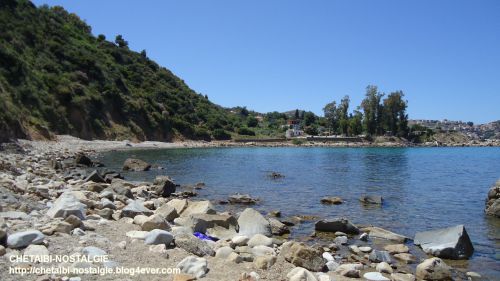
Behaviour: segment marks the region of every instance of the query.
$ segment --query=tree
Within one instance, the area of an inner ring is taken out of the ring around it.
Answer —
[[[147,54],[145,49],[143,50],[142,50],[140,54],[143,58],[147,58]]]
[[[105,35],[101,34],[99,34],[97,38],[97,39],[98,42],[102,42],[106,40],[106,39]]]
[[[316,122],[317,117],[316,116],[313,112],[308,111],[303,113],[303,118],[305,126],[309,126]]]
[[[366,89],[366,94],[364,99],[361,104],[364,114],[363,124],[367,134],[372,135],[380,134],[381,130],[382,108],[380,102],[383,94],[379,93],[377,86],[368,86]]]
[[[250,127],[256,127],[258,124],[258,120],[253,116],[249,116],[247,119],[247,126]]]
[[[408,117],[406,113],[407,102],[403,100],[405,94],[401,91],[397,91],[389,94],[385,100],[384,98],[383,105],[384,103],[383,110],[384,114],[383,115],[384,129],[391,132],[395,135],[400,136],[406,136],[408,132]]]
[[[350,117],[349,122],[349,128],[348,135],[352,136],[356,136],[362,134],[363,130],[362,119],[363,121],[363,115],[359,110],[359,106]]]
[[[323,109],[325,118],[327,121],[327,127],[332,131],[337,131],[338,125],[338,115],[337,110],[338,112],[337,106],[335,101],[331,101],[333,102],[327,104]]]
[[[299,111],[297,108],[295,111],[295,115],[294,115],[296,120],[300,119],[299,118]]]
[[[127,47],[128,47],[128,42],[124,40],[122,35],[117,35],[115,39],[115,43],[120,47],[122,48]]]
[[[349,134],[348,133],[348,128],[349,124],[348,117],[348,113],[350,98],[346,95],[341,101],[338,107],[337,114],[338,114],[339,126],[339,133],[345,135]]]

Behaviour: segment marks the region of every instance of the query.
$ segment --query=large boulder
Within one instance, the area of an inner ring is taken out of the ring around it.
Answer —
[[[485,212],[487,215],[494,216],[500,218],[500,180],[496,182],[496,184],[489,190],[488,195],[486,201]]]
[[[191,228],[194,232],[198,232],[205,233],[209,229],[218,226],[222,227],[226,229],[233,229],[236,231],[238,228],[238,224],[236,219],[232,215],[224,214],[205,214],[202,213],[198,214],[193,214],[186,218],[179,218],[174,221],[178,225],[187,227]]]
[[[287,242],[282,245],[281,252],[285,259],[287,261],[298,267],[302,267],[315,272],[322,271],[325,264],[320,250],[310,247],[302,243],[294,242]]]
[[[10,248],[21,248],[29,246],[31,244],[41,244],[45,238],[44,234],[37,230],[28,230],[26,231],[19,232],[9,235],[7,238],[7,246]]]
[[[203,258],[198,258],[193,256],[189,256],[185,258],[176,266],[181,270],[181,272],[192,275],[199,279],[205,276],[208,271],[207,264],[207,260]]]
[[[452,280],[451,269],[446,263],[439,258],[433,258],[427,259],[418,265],[416,271],[416,276],[417,280]]]
[[[271,236],[272,232],[270,222],[265,218],[257,211],[251,208],[246,208],[240,215],[238,219],[239,230],[239,234],[244,235],[250,237],[254,236],[256,234],[261,234],[267,236]]]
[[[157,214],[161,216],[168,221],[172,221],[179,216],[175,208],[170,205],[166,204],[162,205],[162,206],[155,210],[155,214]]]
[[[79,165],[89,167],[91,167],[93,164],[92,160],[86,155],[83,153],[78,153],[75,157],[75,162],[74,160],[75,165]]]
[[[179,215],[187,208],[188,202],[186,199],[172,199],[165,204],[172,207],[173,207]]]
[[[204,256],[214,256],[215,252],[209,244],[193,235],[187,234],[182,234],[175,237],[175,242],[176,246],[181,248],[185,250],[190,253],[194,254],[201,257]]]
[[[183,212],[182,210],[181,217],[187,217],[193,214],[214,214],[216,213],[215,209],[213,205],[210,201],[206,200],[204,201],[188,201],[187,207],[186,207]]]
[[[164,218],[159,215],[153,215],[151,216],[150,216],[141,223],[141,229],[144,231],[150,231],[156,229],[166,230],[170,230],[171,228],[170,226]]]
[[[170,177],[164,176],[157,176],[154,181],[154,185],[152,187],[152,192],[159,196],[166,197],[170,196],[171,194],[176,192],[176,184],[174,183]]]
[[[368,227],[361,229],[364,231],[369,233],[369,237],[372,238],[384,239],[402,243],[408,240],[408,237],[402,236],[404,235],[397,234],[388,230],[377,227]]]
[[[271,227],[272,233],[273,235],[277,235],[279,236],[285,234],[290,233],[290,230],[287,225],[284,224],[278,220],[274,218],[270,218],[267,220],[269,220]]]
[[[140,159],[129,158],[124,162],[123,166],[123,170],[128,171],[146,171],[150,170],[151,166],[150,164]]]
[[[145,207],[141,201],[133,200],[131,200],[129,204],[123,208],[121,213],[123,218],[124,217],[128,217],[133,218],[138,215],[142,215],[149,216],[153,214],[153,212]]]
[[[336,219],[328,220],[321,220],[315,223],[315,230],[317,231],[330,232],[343,232],[347,234],[359,234],[359,229],[353,224],[348,220],[344,218],[334,218]]]
[[[414,245],[419,245],[426,253],[437,257],[449,259],[467,259],[473,254],[474,250],[472,243],[463,225],[458,225],[456,226],[434,230],[416,233],[414,241]]]
[[[80,202],[77,196],[73,192],[67,191],[60,195],[58,199],[54,202],[52,206],[47,212],[47,216],[54,218],[58,217],[65,218],[71,215],[74,215],[82,220],[85,219],[85,215],[86,205]]]
[[[84,182],[90,182],[101,183],[106,183],[106,181],[105,181],[97,170],[95,170],[89,174],[84,180]]]

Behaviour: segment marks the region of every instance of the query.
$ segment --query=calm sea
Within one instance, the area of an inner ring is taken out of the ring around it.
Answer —
[[[126,157],[136,157],[161,166],[166,169],[124,174],[127,180],[152,181],[156,175],[169,175],[178,183],[184,185],[204,182],[207,186],[199,192],[198,198],[217,200],[227,199],[230,194],[243,193],[260,198],[262,202],[254,207],[262,211],[280,210],[285,218],[296,215],[311,215],[323,218],[345,216],[356,224],[373,224],[413,238],[416,232],[460,224],[464,224],[475,246],[475,253],[471,260],[460,266],[467,270],[477,271],[493,280],[500,277],[500,219],[486,217],[483,211],[487,191],[500,177],[500,148],[267,148],[248,148],[171,149],[109,152],[102,155],[102,162],[109,168],[119,170]],[[382,207],[365,207],[357,200],[364,194],[382,195],[385,201]],[[292,237],[306,236],[313,232],[313,222],[301,224],[292,229]],[[319,200],[325,196],[338,196],[346,201],[341,205],[322,205]],[[284,175],[284,179],[272,180],[267,176],[272,170]]]

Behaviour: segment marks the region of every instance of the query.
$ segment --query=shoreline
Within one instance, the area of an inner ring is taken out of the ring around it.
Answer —
[[[257,142],[213,141],[209,142],[205,141],[192,141],[192,140],[172,142],[147,141],[136,143],[128,141],[94,140],[85,140],[66,135],[58,135],[56,140],[45,141],[35,140],[16,140],[23,145],[30,145],[40,150],[68,150],[87,152],[92,151],[97,153],[102,152],[118,150],[151,149],[168,149],[191,148],[211,148],[234,147],[310,147],[355,148],[410,148],[433,147],[500,147],[500,140],[494,140],[486,142],[454,143],[448,144],[440,144],[435,143],[419,144],[396,142],[340,142],[317,142],[307,141],[301,144],[293,144],[292,141],[276,142]]]
[[[98,168],[89,166],[84,176],[71,175],[76,171],[82,170],[77,166],[58,167],[58,162],[63,165],[75,160],[80,152],[94,157],[103,152],[115,150],[224,147],[202,142],[179,142],[175,143],[147,142],[127,146],[127,142],[105,141],[86,141],[62,135],[57,142],[27,141],[19,141],[21,148],[26,149],[25,153],[0,152],[0,163],[11,165],[0,172],[1,190],[11,197],[18,196],[17,207],[0,198],[3,208],[0,212],[11,211],[24,212],[6,220],[9,235],[25,229],[38,229],[44,233],[46,242],[41,244],[52,254],[66,254],[83,251],[85,246],[97,247],[108,253],[120,264],[142,266],[147,264],[176,266],[182,260],[192,255],[192,247],[203,249],[212,254],[204,254],[200,257],[208,261],[209,270],[206,280],[232,280],[236,277],[255,272],[266,280],[284,280],[288,273],[299,267],[305,267],[312,269],[304,273],[311,274],[321,281],[320,276],[327,275],[335,280],[360,280],[364,273],[373,272],[382,260],[371,260],[367,253],[384,251],[384,247],[372,241],[366,242],[357,233],[331,235],[332,245],[324,244],[317,248],[313,246],[297,246],[309,255],[326,257],[335,256],[330,265],[334,268],[321,274],[311,268],[315,266],[305,262],[295,262],[287,257],[285,245],[292,246],[298,239],[291,240],[274,234],[263,250],[272,252],[271,257],[259,258],[248,245],[235,246],[227,241],[212,245],[212,250],[200,245],[198,240],[188,240],[189,245],[180,246],[182,234],[176,233],[173,228],[183,227],[184,221],[169,220],[168,224],[176,240],[176,247],[160,247],[144,245],[143,240],[135,236],[145,229],[144,222],[151,213],[155,214],[172,199],[154,195],[155,183],[140,184],[125,182],[126,189],[130,190],[133,197],[127,198],[117,194],[111,202],[117,207],[112,211],[103,209],[101,193],[114,184],[111,180],[111,184],[88,181],[91,171]],[[46,209],[53,207],[61,195],[67,193],[75,194],[77,202],[86,206],[86,219],[79,222],[79,230],[86,234],[79,236],[74,234],[75,228],[68,229],[68,219],[48,218]],[[402,274],[398,280],[411,280],[411,276],[415,274],[415,265],[422,261],[420,253],[414,252],[413,247],[410,252],[418,258],[413,264],[406,264],[391,255],[395,265],[394,273]],[[147,208],[142,210],[142,214],[131,217],[124,216],[124,209],[130,199],[142,201]],[[210,206],[210,202],[201,198],[187,198],[187,206],[201,202]],[[222,216],[228,221],[235,219],[236,214],[224,212],[216,215],[218,221]],[[383,245],[404,245],[404,240],[396,241],[384,241]],[[219,253],[223,247],[225,251],[232,247],[231,254],[224,258]],[[460,268],[455,268],[453,274],[464,278],[465,272]],[[264,220],[274,219],[278,226],[283,227],[278,218],[265,215]],[[8,249],[6,255],[21,254],[20,250]],[[386,268],[384,274],[388,278],[396,279],[390,274],[394,270]],[[210,215],[205,208],[197,209],[202,216]],[[82,280],[94,280],[94,276],[81,275]],[[91,237],[103,237],[111,242],[103,243],[98,239]],[[157,280],[146,276],[140,276],[138,280]],[[372,233],[360,227],[361,233],[368,233],[371,241]],[[16,275],[9,275],[4,280],[16,280]],[[371,249],[367,252],[361,251],[361,244]],[[143,196],[144,192],[153,195],[153,199]],[[135,253],[133,257],[123,257],[131,253]],[[238,147],[255,146],[238,144]],[[5,271],[0,270],[0,276],[4,276]],[[240,205],[241,209],[252,206]],[[227,279],[227,274],[231,274],[231,279]],[[240,280],[259,280],[254,278]],[[124,241],[127,246],[121,247]],[[187,219],[181,214],[180,218]]]

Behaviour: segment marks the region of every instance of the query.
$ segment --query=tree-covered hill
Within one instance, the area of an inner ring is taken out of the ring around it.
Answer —
[[[0,0],[0,139],[47,137],[52,133],[69,134],[83,138],[151,140],[167,141],[181,138],[198,139],[223,138],[240,127],[240,117],[210,102],[207,97],[196,93],[170,71],[147,58],[146,50],[139,53],[129,49],[125,40],[120,35],[110,43],[102,34],[96,37],[91,33],[91,27],[74,15],[59,7],[37,6],[26,0]]]

